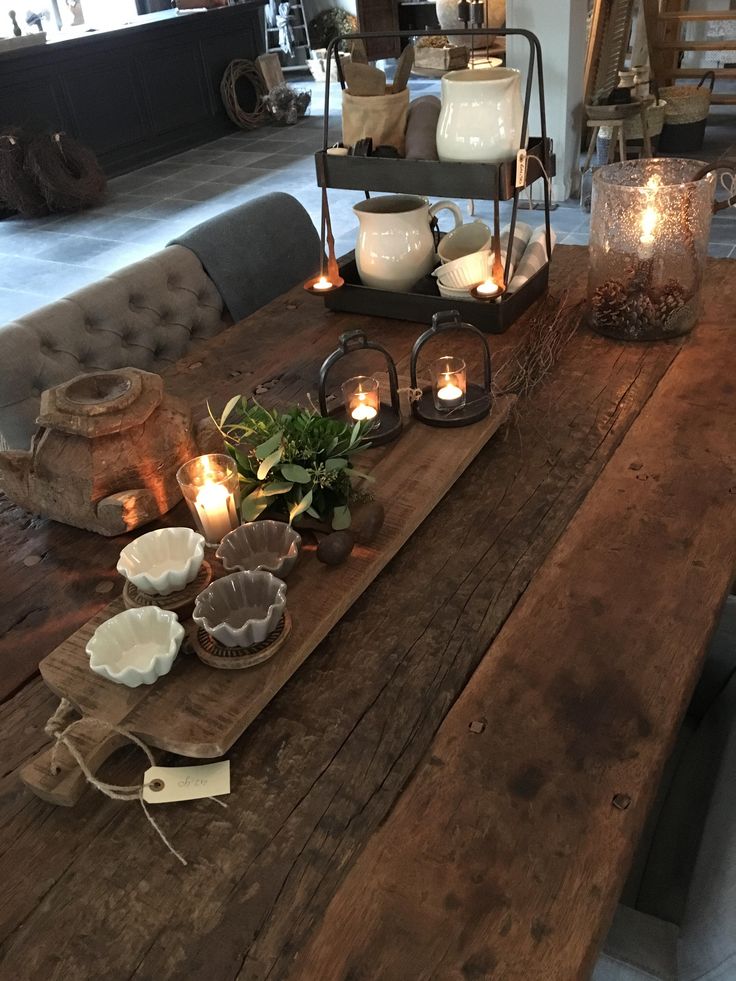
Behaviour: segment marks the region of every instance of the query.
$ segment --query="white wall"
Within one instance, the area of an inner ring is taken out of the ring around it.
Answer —
[[[559,201],[567,199],[576,190],[579,170],[581,130],[584,118],[583,96],[587,0],[507,0],[507,26],[528,29],[538,36],[541,45],[546,107],[547,134],[552,138],[557,165],[557,175],[552,181],[553,199]],[[529,46],[525,38],[507,37],[507,65],[521,70],[524,85],[527,73]],[[529,126],[529,135],[540,135],[540,126],[535,77]],[[535,188],[535,197],[541,197],[543,190]]]

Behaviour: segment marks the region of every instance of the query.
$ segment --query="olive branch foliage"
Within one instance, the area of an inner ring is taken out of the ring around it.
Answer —
[[[224,438],[226,450],[238,466],[241,494],[241,517],[243,521],[253,521],[267,508],[287,515],[290,524],[303,515],[328,523],[335,530],[348,528],[351,523],[350,503],[362,496],[353,488],[353,479],[368,481],[371,477],[352,465],[353,456],[369,447],[369,433],[373,425],[371,421],[352,424],[321,415],[315,409],[296,406],[284,411],[269,409],[243,396],[235,396],[227,402],[218,421],[208,405],[210,416]]]

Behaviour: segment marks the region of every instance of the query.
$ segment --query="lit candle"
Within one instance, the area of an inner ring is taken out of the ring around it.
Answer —
[[[204,485],[198,493],[195,502],[195,506],[203,531],[204,537],[208,543],[218,543],[233,529],[233,522],[230,511],[230,504],[231,494],[225,485],[220,483],[210,483]]]
[[[475,291],[478,295],[490,297],[498,293],[499,289],[498,285],[491,279],[488,279],[475,288]]]
[[[466,367],[463,360],[452,356],[445,356],[436,363],[434,388],[435,400],[435,407],[441,412],[464,406],[466,395]]]
[[[648,180],[646,187],[641,191],[645,196],[646,206],[642,214],[640,225],[641,234],[639,240],[641,248],[640,255],[644,258],[651,257],[655,240],[654,233],[659,221],[659,214],[654,205],[655,194],[660,185],[661,181],[659,177],[655,175]]]
[[[371,376],[356,376],[345,381],[342,386],[346,410],[348,417],[357,422],[365,422],[375,419],[379,412],[380,402],[379,383],[377,379]]]
[[[375,406],[366,403],[367,395],[365,392],[359,392],[357,396],[355,403],[351,410],[351,417],[356,421],[364,421],[372,419],[378,414]]]
[[[448,403],[457,403],[463,396],[462,389],[455,385],[449,380],[449,376],[445,376],[445,383],[440,386],[437,393],[438,398]]]
[[[233,460],[226,454],[212,454],[195,458],[182,466],[177,473],[177,480],[199,528],[209,546],[218,545],[224,536],[239,525],[239,480],[237,468]]]
[[[312,289],[321,291],[328,290],[332,289],[332,283],[326,276],[322,275],[319,279],[312,284]]]

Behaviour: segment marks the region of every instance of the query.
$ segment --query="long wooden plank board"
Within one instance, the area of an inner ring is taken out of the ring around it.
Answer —
[[[207,667],[192,654],[181,653],[171,673],[152,685],[129,689],[92,673],[84,647],[99,623],[123,609],[119,599],[87,623],[41,662],[41,675],[54,692],[67,698],[83,714],[124,726],[155,747],[192,757],[210,758],[223,755],[305,660],[418,527],[507,418],[515,398],[498,398],[489,417],[475,425],[450,430],[428,427],[410,418],[400,439],[387,447],[367,452],[364,467],[373,476],[376,497],[384,503],[387,517],[379,535],[370,546],[356,546],[346,563],[336,568],[322,565],[308,549],[288,579],[287,606],[293,619],[290,637],[273,658],[251,669],[225,672]]]
[[[291,961],[289,976],[304,981],[369,977],[571,981],[588,977],[685,705],[697,679],[705,645],[736,566],[736,403],[729,371],[734,329],[701,326],[680,354],[523,597],[439,731],[412,783],[337,891],[308,948]],[[632,799],[626,810],[612,806],[617,793]],[[287,959],[273,973],[285,978]]]

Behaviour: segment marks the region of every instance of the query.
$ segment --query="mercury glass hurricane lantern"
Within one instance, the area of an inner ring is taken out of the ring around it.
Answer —
[[[699,293],[704,271],[717,175],[701,162],[683,159],[644,159],[603,166],[594,173],[590,224],[588,310],[590,325],[600,333],[624,340],[650,340],[674,337],[689,332],[698,320]]]

